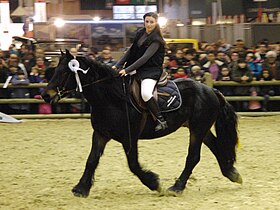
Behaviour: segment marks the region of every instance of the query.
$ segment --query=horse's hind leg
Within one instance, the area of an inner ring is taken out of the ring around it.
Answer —
[[[160,191],[161,189],[158,175],[151,171],[147,170],[143,170],[138,160],[138,144],[137,146],[138,141],[136,140],[137,141],[133,141],[131,145],[124,143],[123,142],[123,147],[125,151],[126,154],[129,167],[132,173],[138,177],[142,183],[146,186],[151,190],[153,190]]]
[[[222,159],[220,154],[219,151],[217,143],[217,139],[213,134],[211,131],[209,131],[203,141],[203,142],[211,151],[215,156],[219,164],[222,174],[233,182],[242,183],[242,179],[236,168],[233,166],[233,162],[231,161],[227,161]]]
[[[92,147],[86,163],[86,166],[83,174],[79,182],[72,190],[72,191],[75,196],[82,197],[86,197],[89,195],[90,189],[93,183],[95,170],[97,168],[99,161],[100,158],[103,153],[106,144],[110,139],[104,137],[97,132],[95,130],[92,137]]]
[[[180,176],[176,181],[174,185],[168,189],[167,193],[176,194],[174,195],[182,193],[185,188],[187,181],[191,174],[194,168],[200,160],[201,146],[204,138],[206,134],[211,127],[212,123],[211,118],[209,119],[205,119],[201,117],[196,119],[196,122],[202,122],[200,123],[193,123],[195,122],[190,123],[189,127],[190,131],[190,142],[188,150],[188,154],[186,160],[185,166]]]

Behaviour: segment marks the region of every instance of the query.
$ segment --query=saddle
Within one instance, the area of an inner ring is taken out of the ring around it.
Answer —
[[[180,93],[177,86],[174,82],[167,79],[167,74],[165,71],[162,75],[153,92],[153,96],[158,103],[160,108],[161,112],[166,112],[173,111],[179,108],[180,108],[182,102]],[[132,77],[130,85],[130,95],[131,95],[130,99],[132,104],[136,109],[140,113],[144,112],[148,110],[146,104],[142,98],[141,95],[140,81],[135,77]]]

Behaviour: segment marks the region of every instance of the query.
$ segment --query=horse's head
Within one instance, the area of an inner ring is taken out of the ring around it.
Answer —
[[[56,67],[55,72],[52,78],[49,82],[46,88],[41,95],[45,102],[50,103],[56,103],[62,98],[66,96],[70,93],[74,91],[78,88],[81,91],[82,86],[80,81],[81,77],[86,74],[89,67],[89,63],[87,59],[79,57],[75,58],[67,49],[65,54],[61,50],[61,55],[58,66]]]

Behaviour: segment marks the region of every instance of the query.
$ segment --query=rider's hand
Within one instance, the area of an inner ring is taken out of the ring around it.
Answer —
[[[119,71],[119,75],[122,76],[126,76],[127,74],[125,70],[126,69],[121,69],[123,70]]]
[[[117,67],[116,66],[112,66],[113,71],[114,70],[117,70]]]

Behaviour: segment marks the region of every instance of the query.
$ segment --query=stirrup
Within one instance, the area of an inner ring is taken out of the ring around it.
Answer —
[[[156,132],[161,131],[162,131],[168,128],[167,122],[166,121],[162,121],[158,120],[156,121],[158,122],[155,128],[155,130]]]

